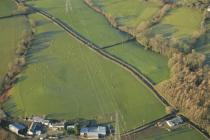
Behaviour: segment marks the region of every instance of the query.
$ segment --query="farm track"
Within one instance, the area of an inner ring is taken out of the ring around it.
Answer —
[[[68,33],[75,38],[86,45],[88,47],[97,52],[106,58],[120,65],[131,72],[134,76],[136,76],[139,80],[143,81],[148,88],[151,89],[158,99],[166,106],[171,106],[166,100],[165,98],[161,96],[152,83],[145,77],[143,73],[142,73],[133,66],[124,61],[117,57],[109,53],[103,49],[98,45],[92,42],[88,39],[86,38],[76,31],[69,25],[60,20],[61,19],[56,18],[47,12],[43,10],[39,9],[27,4],[24,4],[36,12],[42,15],[50,20],[55,24],[56,24],[62,28]],[[172,115],[176,115],[176,113],[174,114],[169,114],[163,117],[148,123],[140,127],[138,127],[122,134],[123,135],[127,135],[134,134],[152,126],[157,122],[172,117]],[[182,116],[188,123],[205,137],[210,140],[210,136],[207,132],[191,121],[186,117],[182,115]],[[18,3],[20,3],[19,0],[14,0]]]

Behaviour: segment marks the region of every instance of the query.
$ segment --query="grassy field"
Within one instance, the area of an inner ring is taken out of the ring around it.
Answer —
[[[94,0],[93,2],[107,13],[117,18],[118,23],[121,25],[132,27],[137,27],[140,23],[148,20],[151,19],[154,14],[160,9],[162,4],[159,2],[147,1],[147,2],[144,0]]]
[[[99,14],[98,14],[86,5],[85,4],[82,0],[67,0],[70,2],[68,3],[67,4],[66,0],[47,0],[41,1],[43,0],[39,0],[37,1],[31,2],[36,5],[35,6],[43,8],[47,10],[52,14],[57,17],[69,24],[80,33],[84,36],[88,38],[92,41],[99,45],[104,46],[110,45],[115,43],[120,42],[129,38],[129,36],[125,34],[122,34],[117,30],[111,27],[104,17]]]
[[[0,0],[0,18],[2,16],[6,16],[11,15],[11,14],[16,12],[15,8],[16,10],[16,6],[15,3],[11,0]]]
[[[14,62],[13,61],[15,57],[15,50],[17,46],[20,39],[21,39],[21,35],[24,29],[27,28],[26,22],[24,17],[12,17],[14,18],[0,19],[0,38],[1,36],[0,43],[0,57],[1,61],[0,66],[0,84],[2,80],[8,69],[8,64],[12,62]]]
[[[121,33],[114,28],[110,26],[110,25],[102,15],[98,14],[87,6],[82,0],[70,0],[72,8],[72,10],[66,13],[65,8],[65,0],[46,0],[42,1],[38,0],[31,3],[37,6],[47,10],[55,16],[60,18],[67,23],[71,25],[78,31],[92,41],[102,46],[105,46],[116,43],[128,38],[128,36]],[[136,43],[129,44],[130,48],[129,54],[125,54],[128,56],[124,56],[123,52],[119,50],[122,54],[118,53],[121,58],[129,63],[130,63],[136,67],[141,71],[155,83],[157,83],[163,80],[168,78],[169,74],[169,70],[167,64],[167,59],[161,56],[145,50]],[[141,55],[145,56],[147,53],[147,57],[143,58],[151,65],[145,65],[145,62],[140,59]],[[160,67],[163,72],[160,72]],[[151,75],[151,72],[156,73]],[[146,59],[149,57],[151,59]],[[132,61],[128,60],[132,59]],[[129,56],[129,58],[126,57]]]
[[[207,22],[207,30],[206,34],[199,39],[199,41],[197,41],[196,48],[197,51],[205,54],[207,59],[205,60],[207,60],[206,63],[210,65],[210,18]]]
[[[40,16],[34,15],[29,17],[38,21],[37,31],[30,54],[28,58],[29,65],[22,74],[22,78],[18,84],[10,91],[11,95],[11,99],[5,104],[5,109],[13,115],[34,115],[45,114],[52,117],[70,119],[79,117],[80,118],[90,118],[108,116],[110,117],[119,111],[121,131],[130,129],[149,121],[153,120],[164,115],[165,114],[164,107],[155,97],[151,91],[141,82],[134,77],[127,71],[119,66],[102,57],[78,42],[62,30]]]
[[[172,10],[168,15],[164,17],[160,23],[155,26],[152,27],[149,32],[152,34],[162,34],[165,36],[173,36],[183,39],[181,38],[191,37],[191,35],[195,32],[200,30],[200,28],[202,17],[202,12],[198,10],[192,8],[184,7],[180,7],[182,8],[177,8]]]
[[[170,70],[166,69],[167,65],[167,59],[159,55],[160,54],[153,53],[150,51],[145,51],[145,49],[140,45],[136,42],[130,42],[128,43],[127,43],[110,48],[109,48],[106,50],[112,54],[113,54],[121,59],[125,60],[125,61],[134,66],[138,69],[142,71],[149,79],[155,83],[158,83],[168,78],[169,76],[169,71]]]
[[[186,126],[184,126],[176,130],[170,132],[163,129],[160,129],[156,127],[154,127],[141,131],[141,132],[134,135],[132,136],[136,139],[134,140],[206,140],[206,138],[204,137],[198,132],[194,129],[193,128],[189,128]],[[123,138],[122,140],[124,140]]]

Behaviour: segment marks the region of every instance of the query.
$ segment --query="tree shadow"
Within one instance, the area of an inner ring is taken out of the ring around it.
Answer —
[[[32,39],[31,47],[28,52],[26,56],[27,62],[27,66],[31,64],[33,64],[38,63],[44,61],[48,61],[52,60],[52,56],[51,58],[47,56],[37,56],[36,54],[41,52],[42,51],[50,47],[51,46],[51,42],[55,36],[56,35],[64,31],[48,31],[50,32],[46,32],[35,35],[33,41]]]
[[[36,26],[40,26],[51,23],[51,21],[47,20],[37,20],[36,22]]]
[[[167,24],[158,24],[152,27],[147,31],[146,35],[150,37],[153,37],[157,34],[162,34],[165,38],[166,36],[166,38],[171,36],[171,35],[177,31],[177,30],[173,25]]]
[[[8,116],[12,117],[15,116],[20,116],[24,114],[24,110],[20,109],[17,108],[17,104],[13,101],[13,99],[9,97],[7,103],[6,101],[3,105],[3,109],[7,115]]]

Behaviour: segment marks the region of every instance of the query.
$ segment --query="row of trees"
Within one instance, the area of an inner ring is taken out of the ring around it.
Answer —
[[[26,29],[28,30],[23,31],[22,38],[19,42],[18,44],[15,52],[16,56],[13,62],[11,62],[8,66],[8,71],[5,76],[3,80],[1,92],[0,93],[3,94],[4,92],[5,91],[12,87],[18,80],[19,76],[19,74],[23,69],[27,63],[26,58],[26,56],[31,46],[31,42],[33,38],[34,33],[34,29],[30,28]],[[33,21],[30,21],[30,23],[31,27],[35,28],[35,25]]]

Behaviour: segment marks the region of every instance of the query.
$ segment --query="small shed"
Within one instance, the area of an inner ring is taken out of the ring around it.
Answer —
[[[9,124],[9,130],[14,133],[18,135],[19,134],[24,134],[27,130],[27,129],[24,125],[17,123],[12,123],[14,124]]]

